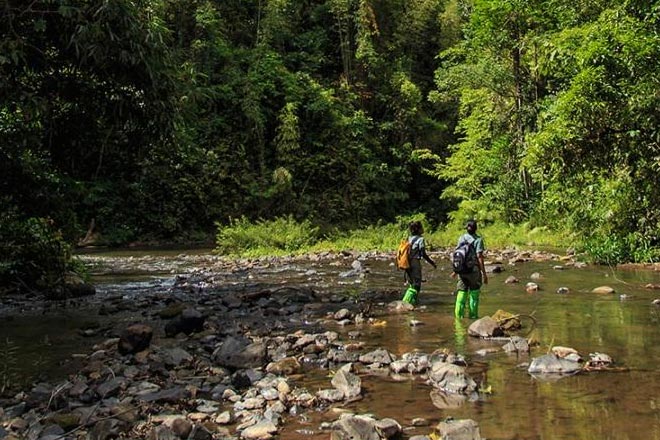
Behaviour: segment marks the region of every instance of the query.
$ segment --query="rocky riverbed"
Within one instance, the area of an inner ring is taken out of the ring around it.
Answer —
[[[363,379],[410,380],[427,385],[430,399],[437,408],[455,407],[469,401],[480,401],[491,392],[479,372],[484,368],[443,345],[429,352],[416,350],[398,355],[368,342],[368,329],[379,326],[390,316],[412,313],[413,307],[400,301],[401,289],[368,284],[371,261],[386,262],[391,256],[377,253],[356,254],[346,253],[233,261],[209,255],[104,259],[97,257],[85,257],[99,278],[132,271],[168,274],[167,281],[142,280],[131,285],[106,283],[94,296],[69,300],[67,305],[106,317],[104,326],[80,329],[81,333],[100,342],[75,357],[81,366],[68,377],[58,381],[40,382],[2,399],[0,438],[43,439],[99,439],[124,438],[177,439],[267,439],[280,435],[287,425],[319,412],[327,414],[324,421],[299,435],[325,435],[333,439],[432,438],[480,438],[479,421],[467,419],[432,421],[419,416],[405,423],[379,414],[350,411],[351,405],[364,397]],[[576,349],[552,350],[552,356],[521,365],[532,374],[571,374],[608,367],[613,360],[602,353],[585,362]],[[581,266],[572,257],[544,253],[506,251],[490,255],[488,269],[496,273],[533,260],[568,269]],[[506,337],[494,350],[528,353],[534,338],[514,336],[519,327],[503,326],[504,320],[496,318],[489,331],[473,322],[469,333],[478,338]],[[57,305],[36,299],[6,298],[2,310],[5,316],[20,313],[44,314]],[[326,377],[310,389],[305,385],[307,376]],[[407,435],[412,430],[428,434]]]

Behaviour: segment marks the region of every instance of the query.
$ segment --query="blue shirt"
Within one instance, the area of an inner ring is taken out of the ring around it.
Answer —
[[[421,259],[425,252],[425,242],[423,236],[414,235],[413,236],[409,236],[408,241],[411,243],[410,258]]]

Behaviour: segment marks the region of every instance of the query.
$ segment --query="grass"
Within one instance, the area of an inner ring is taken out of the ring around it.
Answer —
[[[244,218],[234,220],[228,225],[218,225],[215,252],[222,255],[247,257],[296,255],[313,252],[333,251],[337,252],[345,250],[393,252],[401,239],[407,236],[407,224],[413,220],[421,220],[428,232],[429,228],[423,214],[398,218],[394,223],[372,225],[364,228],[346,231],[336,230],[322,233],[308,221],[299,222],[291,217],[279,218],[274,220],[251,222]],[[545,248],[568,247],[576,240],[568,234],[555,232],[546,227],[531,227],[527,224],[514,225],[501,223],[494,223],[478,229],[489,249],[538,247]],[[464,230],[461,224],[451,224],[439,229],[425,234],[430,250],[455,246],[457,240]]]

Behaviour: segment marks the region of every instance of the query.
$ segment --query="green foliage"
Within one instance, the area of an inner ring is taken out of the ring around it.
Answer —
[[[52,220],[40,218],[30,218],[24,221],[20,220],[12,211],[0,214],[0,289],[11,292],[43,291],[50,297],[60,297],[64,295],[65,281],[65,275],[76,268],[71,256],[70,246],[63,238],[61,232],[54,227]]]
[[[318,240],[318,228],[313,226],[308,220],[297,222],[292,216],[270,220],[260,220],[254,223],[250,222],[247,218],[234,219],[229,225],[218,225],[218,232],[216,238],[216,253],[227,255],[263,255],[272,254],[276,255],[296,253],[308,249]]]
[[[580,247],[587,255],[590,261],[599,264],[615,265],[620,263],[633,262],[656,262],[660,257],[660,251],[657,246],[652,245],[647,237],[639,233],[632,232],[624,236],[610,235],[605,236],[601,235],[595,235],[588,238]]]
[[[428,222],[457,232],[465,217],[475,217],[488,226],[502,225],[498,234],[515,242],[546,240],[526,236],[534,231],[567,230],[584,239],[640,233],[649,247],[658,245],[660,190],[655,182],[658,171],[660,42],[657,5],[643,1],[439,0],[358,0],[185,2],[181,0],[91,2],[70,0],[39,4],[11,3],[0,17],[0,192],[17,217],[5,230],[29,230],[30,219],[52,218],[67,243],[75,243],[92,224],[104,244],[121,244],[133,240],[180,240],[213,232],[216,222],[238,232],[256,221],[296,230],[294,219],[304,219],[346,246],[386,248],[402,213],[423,212]],[[318,230],[303,244],[249,244],[255,247],[288,252],[320,243]]]

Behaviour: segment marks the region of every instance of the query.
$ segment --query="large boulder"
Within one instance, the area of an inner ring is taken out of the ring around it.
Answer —
[[[332,424],[332,429],[330,437],[331,440],[383,440],[377,429],[376,424],[376,420],[370,417],[350,414],[345,414]]]

